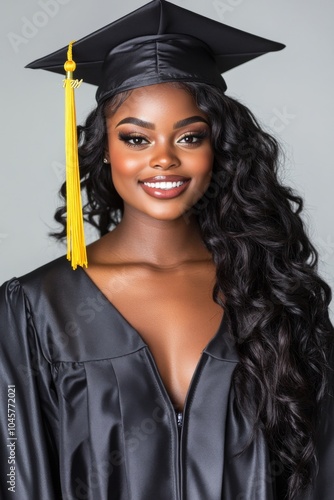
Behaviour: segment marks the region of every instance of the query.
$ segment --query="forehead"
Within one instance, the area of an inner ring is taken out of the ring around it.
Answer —
[[[142,87],[132,90],[130,94],[118,108],[113,116],[119,117],[126,115],[131,116],[138,113],[146,116],[150,115],[154,116],[163,113],[163,117],[167,120],[169,115],[195,113],[205,118],[206,114],[199,109],[194,98],[188,90],[169,83],[162,83],[149,86]]]

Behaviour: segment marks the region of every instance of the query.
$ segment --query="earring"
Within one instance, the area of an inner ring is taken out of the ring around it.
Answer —
[[[104,164],[108,164],[109,162],[107,158],[104,158],[103,161]]]

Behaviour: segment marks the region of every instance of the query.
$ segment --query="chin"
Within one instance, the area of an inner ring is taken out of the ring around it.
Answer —
[[[167,211],[156,212],[146,214],[151,218],[156,220],[165,221],[174,221],[184,216],[187,210],[175,212],[177,211],[169,211],[165,210]]]

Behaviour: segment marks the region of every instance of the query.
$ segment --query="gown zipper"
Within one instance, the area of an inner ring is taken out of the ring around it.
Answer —
[[[204,350],[203,350],[192,377],[185,400],[183,412],[176,412],[173,406],[168,393],[163,382],[153,356],[149,348],[147,346],[146,351],[151,362],[155,376],[161,388],[166,403],[168,407],[174,414],[174,418],[175,426],[173,426],[176,439],[176,469],[177,472],[176,477],[177,489],[179,497],[178,500],[183,500],[183,478],[182,467],[183,453],[182,440],[184,424],[186,416],[187,401],[188,401],[194,390],[194,381],[199,371],[202,367],[204,359]]]
[[[146,352],[152,368],[156,379],[161,389],[162,396],[169,411],[171,419],[174,424],[172,427],[173,438],[174,440],[175,454],[173,458],[175,474],[176,484],[177,500],[181,500],[182,498],[181,494],[182,488],[180,473],[181,469],[180,462],[181,435],[179,429],[177,420],[175,416],[175,409],[173,406],[168,393],[163,382],[153,356],[149,348],[146,346]]]
[[[182,467],[181,463],[182,457],[182,438],[183,416],[183,412],[179,412],[177,411],[175,412],[176,416],[176,420],[178,431],[178,462],[179,484],[179,494],[180,500],[182,500],[182,492],[183,488],[182,481]]]

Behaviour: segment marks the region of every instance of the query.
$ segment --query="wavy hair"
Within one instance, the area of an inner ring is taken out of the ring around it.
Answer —
[[[260,427],[263,430],[272,456],[282,464],[283,472],[277,481],[283,487],[281,496],[292,500],[310,484],[316,470],[316,434],[321,405],[327,393],[329,370],[329,356],[332,348],[333,330],[327,313],[332,291],[317,273],[318,254],[308,237],[301,216],[303,201],[292,189],[283,185],[279,179],[280,149],[276,140],[262,129],[252,113],[243,105],[210,85],[178,82],[171,84],[190,92],[200,109],[206,113],[210,122],[215,159],[211,184],[204,195],[190,211],[198,220],[204,242],[211,253],[216,267],[216,281],[213,292],[214,300],[224,308],[228,326],[240,358],[233,380],[239,408],[253,417],[254,425],[253,438]],[[124,92],[99,105],[88,117],[85,126],[78,126],[81,185],[87,196],[84,208],[85,219],[104,235],[121,221],[123,210],[123,204],[112,183],[110,170],[103,163],[106,140],[105,117],[118,109],[130,92]],[[66,210],[64,206],[57,210],[55,218],[64,228],[53,236],[59,239],[65,238],[65,220]],[[64,198],[65,183],[60,190]]]

